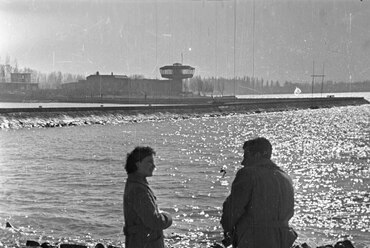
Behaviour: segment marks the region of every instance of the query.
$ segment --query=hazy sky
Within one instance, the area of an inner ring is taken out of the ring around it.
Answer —
[[[16,57],[19,67],[29,67],[43,72],[58,71],[89,75],[96,72],[122,74],[127,75],[140,74],[150,78],[160,77],[158,70],[160,66],[181,62],[194,66],[197,75],[222,77],[245,76],[254,76],[268,80],[303,82],[310,82],[315,60],[315,74],[322,74],[324,64],[325,80],[344,81],[370,80],[370,0],[182,0],[28,0],[0,0],[0,56],[3,64],[6,55],[10,55],[12,63]]]

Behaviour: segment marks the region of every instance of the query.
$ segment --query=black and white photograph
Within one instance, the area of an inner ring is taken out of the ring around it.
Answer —
[[[370,0],[0,0],[0,248],[224,248],[370,248]]]

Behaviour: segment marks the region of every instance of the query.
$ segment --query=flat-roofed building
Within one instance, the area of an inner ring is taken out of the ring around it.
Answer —
[[[138,97],[157,97],[176,96],[180,96],[182,92],[182,83],[180,79],[166,80],[137,78],[130,78],[125,75],[115,75],[112,73],[107,75],[103,75],[98,72],[95,74],[87,76],[86,80],[82,80],[75,82],[62,84],[62,88],[65,92],[66,95],[75,96],[83,96],[90,97],[103,96],[115,96]]]
[[[0,93],[7,93],[5,94],[12,93],[26,93],[31,91],[35,91],[39,89],[38,83],[32,83],[31,80],[31,74],[29,73],[11,73],[11,82],[1,82],[0,85]]]
[[[11,82],[15,82],[19,83],[17,82],[27,83],[31,83],[31,73],[11,73]]]

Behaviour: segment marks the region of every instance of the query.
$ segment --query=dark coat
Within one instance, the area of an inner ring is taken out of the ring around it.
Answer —
[[[293,229],[289,227],[288,223],[294,213],[294,191],[291,178],[270,160],[264,159],[259,162],[252,165],[246,166],[238,171],[232,185],[231,192],[223,204],[223,212],[221,222],[224,231],[232,233],[232,238],[234,247],[243,248],[290,248],[297,236]]]
[[[124,233],[126,237],[125,242],[125,248],[164,248],[163,230],[169,227],[172,223],[172,219],[170,215],[164,212],[160,212],[156,203],[156,197],[150,188],[146,179],[134,174],[129,174],[125,187],[124,196],[124,216],[125,222]]]

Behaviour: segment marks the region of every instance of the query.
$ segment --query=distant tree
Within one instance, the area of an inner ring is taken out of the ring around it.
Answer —
[[[56,87],[57,89],[61,88],[61,85],[63,80],[63,76],[61,72],[59,70],[56,74],[56,83],[55,81]]]
[[[75,82],[73,81],[75,81],[71,73],[67,73],[63,75],[63,83]]]
[[[214,89],[213,78],[208,78],[206,79],[201,79],[202,83],[202,91],[204,94],[207,93],[212,93]]]
[[[38,82],[40,83],[39,87],[40,85],[40,88],[50,88],[50,87],[47,80],[47,75],[43,73],[39,72],[37,72],[37,77],[36,75],[37,81]]]
[[[225,80],[222,78],[217,78],[216,81],[217,88],[221,95],[222,96],[224,95],[225,85]]]
[[[10,78],[10,74],[12,73],[12,68],[10,64],[10,57],[8,54],[5,59],[5,78],[8,79]]]
[[[266,81],[266,85],[264,86],[268,89],[271,89],[271,85],[269,81],[267,79]]]
[[[14,64],[13,73],[18,73],[19,72],[17,59],[14,59]]]
[[[226,81],[223,77],[220,82],[219,81],[221,92],[221,94],[224,95],[225,89],[225,81]]]
[[[189,89],[190,92],[195,93],[196,91],[195,81],[194,78],[190,78],[188,81],[188,85]]]
[[[204,83],[201,78],[202,77],[198,76],[195,78],[197,87],[197,91],[199,95],[204,94]]]
[[[142,79],[146,78],[142,75],[136,74],[132,75],[129,77],[132,79]]]
[[[246,84],[246,86],[249,90],[252,86],[251,83],[251,79],[252,78],[248,77],[247,77],[246,81],[247,79]]]
[[[75,76],[76,80],[76,81],[81,80],[87,79],[84,77],[86,76],[81,75],[77,75]]]
[[[2,82],[6,82],[6,78],[5,67],[4,65],[0,65],[0,81]]]
[[[56,88],[56,84],[57,78],[56,72],[52,72],[48,74],[47,79],[48,87],[46,88]]]

